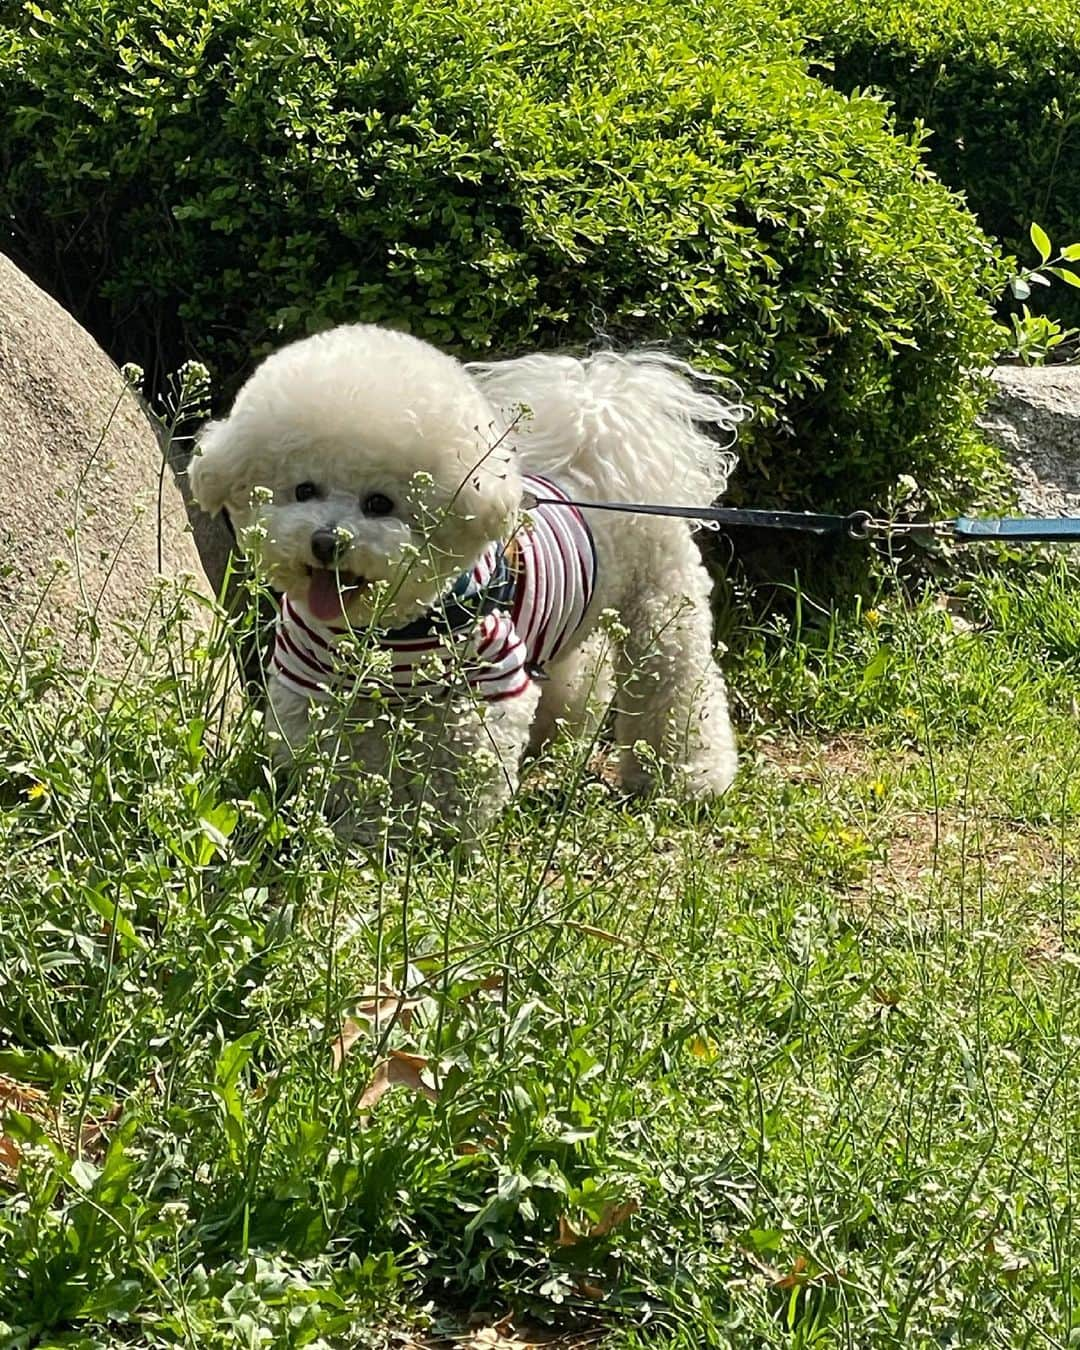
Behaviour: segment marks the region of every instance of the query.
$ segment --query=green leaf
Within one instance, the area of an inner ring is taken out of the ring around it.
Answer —
[[[101,1171],[88,1160],[79,1158],[74,1161],[71,1168],[71,1176],[76,1185],[86,1192],[91,1191]]]
[[[118,898],[114,900],[109,898],[96,889],[87,888],[85,895],[91,907],[105,922],[108,927],[114,929],[120,941],[122,951],[127,955],[146,946],[129,919],[122,912]]]
[[[1062,249],[1061,255],[1065,260],[1072,261],[1080,260],[1080,242],[1069,245]]]
[[[891,665],[892,655],[891,650],[887,647],[881,646],[865,666],[859,688],[864,691],[875,685],[885,676]]]
[[[260,1033],[253,1030],[225,1046],[216,1062],[213,1092],[223,1107],[222,1120],[231,1159],[235,1164],[242,1157],[246,1136],[244,1117],[244,1105],[239,1092],[239,1082],[242,1073],[249,1061]]]
[[[98,1320],[125,1319],[146,1297],[146,1285],[144,1279],[118,1278],[91,1292],[79,1307],[79,1316]]]
[[[1053,274],[1071,286],[1080,288],[1080,275],[1070,269],[1062,267],[1055,267],[1050,269]]]
[[[110,1211],[116,1208],[129,1194],[129,1181],[138,1169],[139,1158],[128,1153],[127,1149],[137,1131],[138,1119],[133,1115],[126,1115],[111,1137],[104,1163],[94,1185],[94,1199],[101,1206]]]
[[[1032,223],[1030,230],[1030,239],[1039,253],[1041,262],[1045,263],[1050,256],[1052,249],[1050,238],[1038,224]]]
[[[56,1084],[67,1084],[75,1076],[76,1061],[61,1054],[43,1050],[31,1051],[5,1049],[0,1052],[0,1073],[28,1082]]]

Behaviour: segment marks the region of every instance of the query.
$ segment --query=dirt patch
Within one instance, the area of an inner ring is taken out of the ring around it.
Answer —
[[[954,806],[932,809],[897,811],[885,799],[878,814],[853,816],[847,827],[858,831],[868,845],[865,880],[860,890],[881,895],[926,895],[933,890],[972,896],[1022,894],[1051,889],[1074,869],[1074,858],[1067,849],[1063,860],[1061,839],[1055,832],[1042,832],[991,811]],[[794,738],[758,743],[754,748],[758,758],[793,784],[827,787],[861,778],[868,794],[878,786],[871,781],[877,765],[887,760],[888,776],[893,780],[906,764],[914,764],[920,759],[916,751],[892,748],[886,752],[859,736],[839,736],[809,743]]]
[[[948,809],[939,811],[913,811],[889,818],[887,832],[882,839],[881,861],[870,869],[875,888],[887,891],[925,891],[929,883],[967,889],[973,893],[1047,887],[1059,879],[1062,863],[1060,841],[988,814]],[[1066,855],[1065,866],[1071,868],[1073,860]]]
[[[1034,937],[1024,951],[1025,959],[1034,966],[1052,966],[1071,955],[1062,940],[1060,928],[1047,923],[1038,923],[1035,928]]]
[[[866,773],[873,770],[875,759],[875,749],[866,738],[851,734],[835,736],[809,742],[805,739],[785,738],[756,741],[751,748],[754,754],[766,764],[780,771],[787,780],[800,783],[820,782],[827,775]],[[896,754],[905,752],[890,752],[895,763]]]

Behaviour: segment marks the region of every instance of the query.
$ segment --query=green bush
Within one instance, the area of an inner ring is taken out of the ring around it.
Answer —
[[[1033,259],[1027,229],[1034,219],[1056,240],[1072,242],[1080,225],[1080,20],[1076,5],[1053,0],[1025,0],[1023,6],[980,0],[786,0],[799,27],[809,33],[808,50],[823,59],[822,74],[844,92],[875,87],[893,102],[900,124],[910,129],[923,122],[931,133],[927,142],[930,166],[951,187],[963,191],[981,226],[1027,263]],[[1058,289],[1053,304],[1071,301],[1076,313],[1077,299]]]
[[[588,341],[666,338],[738,379],[759,416],[743,441],[739,491],[757,501],[861,505],[881,496],[901,471],[913,474],[941,499],[959,496],[986,471],[988,453],[970,431],[983,368],[998,341],[987,304],[1001,284],[1000,262],[970,216],[923,169],[917,146],[893,135],[877,100],[843,97],[811,77],[789,26],[759,0],[686,6],[662,0],[533,0],[511,7],[494,0],[343,0],[319,6],[288,0],[49,0],[0,13],[0,213],[14,257],[82,317],[115,355],[160,370],[191,354],[209,361],[224,398],[261,353],[311,328],[356,319],[391,322],[468,355]]]

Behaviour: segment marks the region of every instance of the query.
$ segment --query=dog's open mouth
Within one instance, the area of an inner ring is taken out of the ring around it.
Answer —
[[[365,578],[348,571],[317,568],[308,568],[310,579],[308,597],[308,607],[313,617],[324,622],[330,622],[343,616],[345,609],[370,583]]]

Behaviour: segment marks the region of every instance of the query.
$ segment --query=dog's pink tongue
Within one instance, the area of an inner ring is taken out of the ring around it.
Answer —
[[[313,617],[324,622],[329,622],[341,617],[344,613],[338,573],[331,570],[317,569],[312,574],[309,586],[308,607]]]

